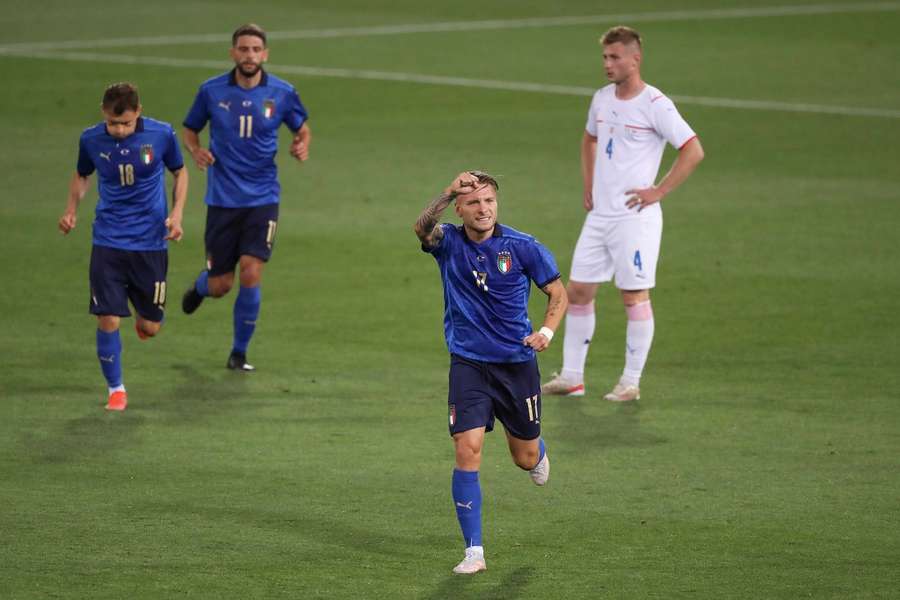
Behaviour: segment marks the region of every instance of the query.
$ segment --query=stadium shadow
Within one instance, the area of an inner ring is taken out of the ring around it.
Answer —
[[[613,403],[597,398],[555,398],[546,396],[542,398],[544,414],[551,414],[562,423],[559,432],[564,432],[567,440],[587,443],[594,447],[636,447],[651,446],[666,443],[668,439],[642,429],[640,418],[641,406],[639,402],[621,403]]]
[[[472,576],[464,576],[453,574],[447,575],[434,591],[423,597],[423,600],[452,600],[471,598],[481,600],[512,600],[523,597],[530,578],[535,576],[535,568],[523,566],[508,573],[489,587],[484,586],[488,581],[490,571]]]

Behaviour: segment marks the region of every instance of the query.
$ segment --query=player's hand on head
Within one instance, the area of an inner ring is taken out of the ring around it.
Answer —
[[[75,228],[76,224],[76,215],[68,212],[63,214],[60,218],[58,222],[58,227],[61,233],[68,234],[71,230]]]
[[[467,171],[462,173],[461,173],[454,179],[449,188],[449,192],[454,195],[461,195],[470,193],[476,190],[480,184],[480,180],[475,175]]]

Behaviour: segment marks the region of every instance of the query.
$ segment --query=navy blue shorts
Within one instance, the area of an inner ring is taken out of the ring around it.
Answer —
[[[149,321],[162,322],[166,297],[166,280],[168,261],[168,250],[150,251],[133,251],[93,245],[90,264],[90,283],[91,293],[89,313],[96,315],[128,317],[131,313],[128,307],[129,299],[139,315]]]
[[[487,431],[492,431],[495,417],[500,420],[507,432],[514,437],[525,440],[537,439],[541,434],[540,419],[541,408],[540,377],[537,360],[515,363],[491,363],[472,360],[453,354],[451,358],[448,401],[449,409],[449,430],[451,435],[484,426]]]
[[[271,255],[274,243],[279,209],[278,203],[246,208],[227,208],[208,205],[205,238],[205,243],[210,276],[215,276],[233,272],[242,255],[250,255],[267,262]]]

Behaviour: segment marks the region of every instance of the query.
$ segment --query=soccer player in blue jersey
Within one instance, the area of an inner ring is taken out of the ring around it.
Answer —
[[[198,167],[208,173],[205,201],[208,206],[205,238],[207,266],[183,296],[182,307],[185,313],[192,314],[207,296],[222,297],[233,287],[236,265],[240,266],[239,291],[233,307],[234,336],[232,348],[226,367],[244,372],[255,370],[246,360],[247,349],[254,331],[261,304],[260,284],[264,265],[271,256],[277,226],[280,191],[275,160],[279,128],[283,123],[295,134],[289,153],[299,161],[307,161],[311,136],[306,110],[293,86],[265,71],[261,66],[268,58],[266,34],[258,25],[246,24],[234,31],[230,53],[236,68],[202,84],[184,121],[184,143]],[[199,135],[208,122],[210,126],[209,149],[202,147]]]
[[[135,327],[140,340],[157,335],[163,320],[166,295],[167,240],[180,240],[182,236],[182,216],[187,194],[188,178],[175,132],[170,124],[143,117],[137,88],[129,83],[117,83],[106,88],[101,107],[104,121],[85,130],[81,136],[76,170],[71,179],[66,209],[57,225],[65,235],[75,228],[77,208],[89,188],[91,174],[97,171],[99,197],[93,229],[93,244],[90,266],[90,313],[97,316],[96,348],[101,368],[108,385],[107,410],[123,411],[127,405],[127,396],[123,381],[121,360],[122,348],[119,332],[120,318],[130,316],[129,299],[137,312]],[[172,208],[167,215],[164,168],[170,169],[174,177]]]
[[[465,558],[452,571],[469,575],[486,569],[481,529],[481,493],[479,471],[485,432],[493,429],[495,417],[503,424],[510,452],[516,465],[528,471],[535,484],[544,486],[549,476],[549,461],[541,435],[541,406],[540,379],[535,352],[546,350],[567,308],[566,293],[553,255],[533,237],[497,223],[497,180],[484,172],[472,171],[459,174],[442,194],[425,208],[414,225],[424,251],[431,253],[439,265],[444,291],[444,326],[447,345],[451,355],[448,402],[450,431],[455,447],[455,467],[452,478],[452,494],[466,547]],[[549,297],[542,327],[533,332],[527,310],[532,281]],[[441,214],[452,202],[463,226],[437,223]]]

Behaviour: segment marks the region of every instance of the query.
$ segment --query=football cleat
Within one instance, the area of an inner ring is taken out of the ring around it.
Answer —
[[[228,369],[247,372],[255,371],[255,367],[247,363],[245,354],[232,351],[229,357],[226,365]]]
[[[640,391],[638,387],[633,385],[624,385],[620,383],[617,383],[613,390],[604,396],[604,400],[615,402],[627,402],[641,399],[640,398]]]
[[[541,386],[541,394],[569,396],[583,396],[585,393],[585,388],[583,383],[578,384],[563,377],[558,373],[553,373],[551,380]]]
[[[198,293],[194,284],[192,284],[190,288],[185,292],[182,298],[182,309],[185,314],[191,314],[197,310],[197,309],[203,301],[204,297]]]
[[[550,465],[548,456],[545,451],[544,456],[534,468],[529,471],[530,476],[532,480],[536,485],[541,486],[545,485],[549,479],[550,469]]]
[[[125,411],[127,404],[127,395],[125,391],[115,391],[109,395],[108,402],[105,406],[106,410],[115,411]]]
[[[459,574],[473,574],[487,569],[483,551],[477,551],[470,547],[466,549],[466,557],[457,566],[453,568],[453,572]]]

